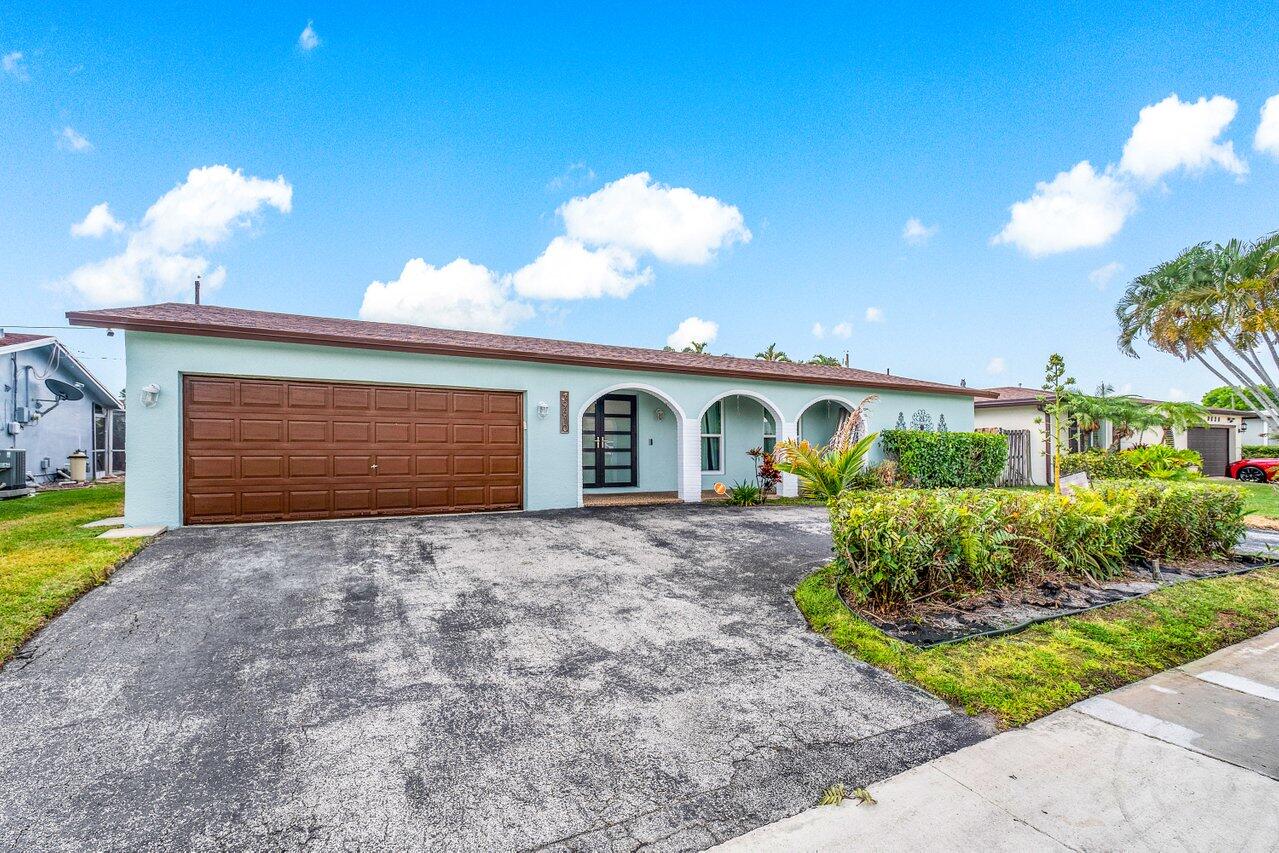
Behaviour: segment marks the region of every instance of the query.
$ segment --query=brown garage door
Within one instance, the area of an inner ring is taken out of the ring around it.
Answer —
[[[509,392],[186,375],[183,388],[184,430],[184,511],[187,524],[515,509],[522,507],[522,396]]]
[[[1203,473],[1208,476],[1225,476],[1230,462],[1229,455],[1229,428],[1193,428],[1187,431],[1187,448],[1200,452],[1204,462]]]

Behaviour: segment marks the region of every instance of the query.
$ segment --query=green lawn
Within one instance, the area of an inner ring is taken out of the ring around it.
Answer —
[[[1245,514],[1259,515],[1270,518],[1279,519],[1279,485],[1273,485],[1265,483],[1248,484],[1236,483],[1246,491],[1245,508]]]
[[[80,595],[104,581],[119,563],[139,549],[147,540],[137,539],[104,540],[95,538],[102,530],[79,528],[79,524],[123,513],[123,484],[110,485],[38,493],[32,497],[0,501],[0,665],[9,660],[20,645],[50,619],[63,611]]]
[[[826,567],[805,578],[795,593],[796,602],[814,630],[827,636],[838,648],[974,713],[991,712],[1003,726],[1021,725],[1080,700],[1198,658],[1213,651],[1279,626],[1279,568],[1270,568],[1243,575],[1183,583],[1138,599],[1077,616],[1054,620],[1008,636],[975,640],[923,650],[892,639],[849,611],[835,591],[833,568]]]

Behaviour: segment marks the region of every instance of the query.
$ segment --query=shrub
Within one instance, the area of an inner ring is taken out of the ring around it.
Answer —
[[[1139,556],[1165,558],[1212,555],[1228,552],[1243,531],[1240,490],[1225,485],[1112,480],[1070,498],[1047,491],[904,489],[846,493],[830,506],[835,559],[847,590],[858,599],[880,607],[937,596],[952,598],[972,591],[1019,583],[1051,573],[1084,580],[1101,580],[1122,574],[1129,560]]]
[[[1096,449],[1064,455],[1061,459],[1061,472],[1062,476],[1081,472],[1087,474],[1090,480],[1111,479],[1135,479],[1140,476],[1132,460],[1121,453],[1112,453],[1105,450]]]
[[[1244,533],[1244,497],[1240,488],[1230,485],[1200,482],[1188,483],[1161,482],[1156,480],[1113,480],[1096,484],[1093,490],[1103,501],[1123,508],[1138,520],[1138,539],[1134,546],[1134,553],[1150,558],[1173,559],[1223,555],[1228,553]]]
[[[786,440],[778,443],[773,451],[775,467],[779,470],[799,477],[801,495],[823,499],[829,501],[846,491],[866,487],[866,479],[863,474],[865,458],[877,435],[872,434],[841,450],[815,446],[805,441]]]
[[[1007,438],[1001,434],[957,432],[941,433],[906,430],[890,430],[882,432],[884,452],[895,456],[897,477],[907,485],[923,488],[950,487],[988,487],[994,485],[1006,464],[1008,448]]]
[[[733,485],[728,491],[727,502],[732,505],[741,506],[753,506],[764,502],[764,492],[758,484],[743,481]]]
[[[1279,455],[1279,446],[1272,446],[1253,444],[1246,444],[1241,446],[1241,458],[1272,458]]]
[[[1190,450],[1178,450],[1161,444],[1129,449],[1113,453],[1103,450],[1091,450],[1062,456],[1062,475],[1082,472],[1088,474],[1090,480],[1147,478],[1169,480],[1181,480],[1188,479],[1202,469],[1202,458],[1198,452]]]

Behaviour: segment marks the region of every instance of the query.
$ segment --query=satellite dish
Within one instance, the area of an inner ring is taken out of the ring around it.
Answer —
[[[78,401],[84,397],[84,393],[82,389],[70,383],[56,379],[52,378],[45,380],[45,384],[48,389],[58,401]]]

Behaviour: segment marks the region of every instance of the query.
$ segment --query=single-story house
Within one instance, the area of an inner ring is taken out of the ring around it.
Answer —
[[[955,430],[973,429],[973,397],[993,396],[984,391],[854,369],[265,312],[213,306],[170,304],[68,313],[70,323],[124,330],[132,449],[126,500],[127,523],[169,525],[490,510],[538,510],[581,506],[600,494],[665,493],[687,502],[699,501],[707,488],[753,478],[756,464],[745,451],[793,436],[825,444],[843,415],[869,394],[879,395],[868,416],[868,429],[891,428],[899,416],[923,413]],[[798,484],[787,475],[781,493],[795,495]]]
[[[25,450],[28,483],[40,485],[68,475],[68,457],[80,449],[88,455],[87,472],[93,478],[124,471],[124,404],[106,387],[54,336],[21,334],[0,330],[0,386],[3,390],[3,402],[0,407],[4,432],[3,448]],[[76,389],[80,398],[60,400],[48,380]]]
[[[1051,482],[1051,453],[1043,435],[1044,426],[1052,419],[1044,412],[1041,400],[1053,400],[1051,394],[1040,389],[1006,386],[985,389],[992,397],[974,399],[976,429],[998,429],[1007,433],[1028,433],[1028,452],[1019,460],[1010,459],[1010,466],[1020,461],[1027,469],[1030,484],[1047,485]],[[1197,450],[1203,457],[1205,474],[1224,476],[1228,465],[1239,458],[1240,430],[1247,412],[1209,407],[1208,427],[1174,431],[1171,437],[1174,448]],[[1071,423],[1062,430],[1069,444],[1065,452],[1076,452],[1094,447],[1103,448],[1111,445],[1113,433],[1110,423],[1103,423],[1100,429],[1083,435]],[[1161,443],[1167,441],[1163,428],[1156,428],[1121,439],[1120,448]],[[1160,402],[1143,398],[1146,403]]]

